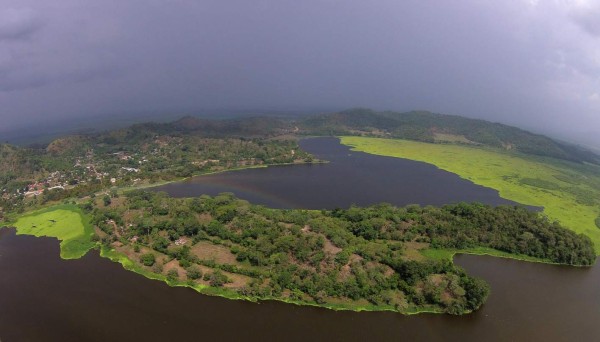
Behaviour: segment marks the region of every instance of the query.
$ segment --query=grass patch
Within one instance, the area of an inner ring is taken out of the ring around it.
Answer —
[[[87,253],[95,245],[90,238],[93,236],[93,229],[88,219],[76,205],[60,205],[33,212],[20,217],[11,226],[15,227],[18,235],[32,235],[38,237],[53,237],[60,240],[60,256],[64,259],[76,259],[81,257]]]
[[[526,205],[545,207],[543,213],[552,220],[556,220],[573,231],[587,235],[594,242],[596,254],[600,254],[600,231],[595,223],[598,213],[598,198],[600,198],[600,168],[589,165],[581,165],[531,156],[526,156],[464,145],[433,144],[403,140],[357,137],[341,137],[341,142],[357,151],[361,151],[377,155],[397,157],[430,163],[442,169],[456,174],[477,184],[498,190],[501,197]],[[533,179],[538,186],[523,186],[523,180],[527,183],[527,179]]]
[[[484,247],[473,247],[475,248],[461,249],[435,249],[431,248],[422,250],[419,252],[426,257],[435,260],[453,260],[454,255],[459,254],[485,255],[497,257],[507,258],[531,262],[537,262],[555,264],[549,260],[537,258],[525,255],[514,254],[497,250],[495,249]]]
[[[596,218],[595,223],[598,228],[600,228],[600,216]]]

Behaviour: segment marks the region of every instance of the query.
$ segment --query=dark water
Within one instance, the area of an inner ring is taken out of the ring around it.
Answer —
[[[453,174],[439,169],[433,165],[398,158],[377,156],[361,152],[350,151],[348,147],[340,144],[337,138],[315,138],[301,140],[301,147],[321,159],[331,161],[327,164],[280,166],[229,172],[197,177],[181,182],[169,184],[155,188],[158,191],[164,191],[175,197],[192,197],[204,194],[216,195],[221,192],[233,192],[239,197],[254,203],[280,208],[332,209],[336,207],[348,207],[353,204],[364,205],[386,202],[401,206],[410,204],[439,205],[464,201],[476,201],[493,205],[515,203],[499,197],[496,190],[476,185]]]
[[[201,295],[187,288],[171,288],[161,282],[151,280],[122,269],[120,265],[99,257],[94,251],[80,260],[60,261],[58,244],[54,239],[14,235],[13,229],[1,229],[0,234],[0,338],[3,342],[18,341],[197,341],[201,340],[224,341],[468,341],[596,341],[600,339],[600,268],[585,269],[537,264],[487,257],[459,256],[456,261],[471,273],[485,278],[492,285],[492,294],[482,309],[473,314],[462,316],[424,314],[409,317],[393,313],[368,312],[364,313],[344,312],[272,302],[258,304]]]

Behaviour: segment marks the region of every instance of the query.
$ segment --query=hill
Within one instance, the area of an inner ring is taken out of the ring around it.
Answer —
[[[313,158],[301,150],[294,138],[289,136],[293,127],[291,122],[272,118],[253,118],[218,120],[205,120],[188,116],[170,123],[151,123],[137,124],[126,128],[90,134],[69,135],[58,138],[46,145],[23,147],[0,143],[0,221],[12,212],[23,212],[36,206],[69,198],[82,198],[112,186],[136,186],[188,177],[199,174],[246,167],[260,167],[273,164],[313,162]]]
[[[438,114],[425,111],[414,111],[402,113],[388,111],[384,112],[377,112],[367,109],[353,109],[336,113],[319,115],[302,120],[299,125],[303,133],[321,135],[365,135],[413,140],[425,142],[472,144],[517,151],[523,153],[566,160],[580,163],[584,162],[600,164],[600,156],[583,148],[554,140],[548,137],[503,124],[451,115]]]
[[[192,135],[217,138],[228,137],[240,137],[249,138],[266,137],[284,134],[288,133],[293,128],[290,121],[279,118],[271,117],[253,117],[217,120],[203,119],[191,116],[187,116],[169,123],[147,123],[134,125],[129,128],[124,130],[131,134],[138,134],[146,132],[151,132],[155,134],[166,134],[171,135],[175,134]]]

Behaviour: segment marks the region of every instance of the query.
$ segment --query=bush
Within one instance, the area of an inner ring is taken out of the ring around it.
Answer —
[[[155,263],[155,258],[154,254],[150,253],[145,253],[140,257],[140,261],[146,266],[153,266]]]
[[[187,277],[194,280],[198,279],[202,277],[202,271],[196,266],[191,266],[186,270],[187,272]]]
[[[223,273],[218,270],[216,270],[210,277],[210,285],[213,286],[218,287],[222,286],[230,281]]]
[[[103,203],[105,207],[110,205],[112,203],[111,198],[107,195],[106,194],[103,198]]]
[[[179,279],[179,274],[178,272],[174,267],[167,272],[167,280],[170,281],[174,281]]]
[[[163,271],[163,264],[161,263],[156,263],[152,268],[153,272],[158,273],[156,274],[161,274]]]

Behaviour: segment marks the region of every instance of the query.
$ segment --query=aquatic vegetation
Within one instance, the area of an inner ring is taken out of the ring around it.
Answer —
[[[76,205],[59,205],[31,213],[20,217],[12,224],[17,230],[17,234],[51,237],[57,238],[60,242],[60,246],[61,250],[60,254],[63,259],[76,259],[81,257],[87,253],[96,244],[92,241],[93,229],[87,218]]]
[[[543,213],[553,220],[559,221],[562,225],[578,233],[586,234],[595,243],[596,253],[600,255],[600,232],[595,223],[600,203],[600,168],[594,165],[579,164],[563,161],[464,145],[434,144],[403,140],[357,137],[341,137],[341,143],[350,146],[355,150],[378,155],[403,158],[430,163],[442,169],[456,174],[477,184],[498,190],[501,197],[526,205],[543,207]]]

